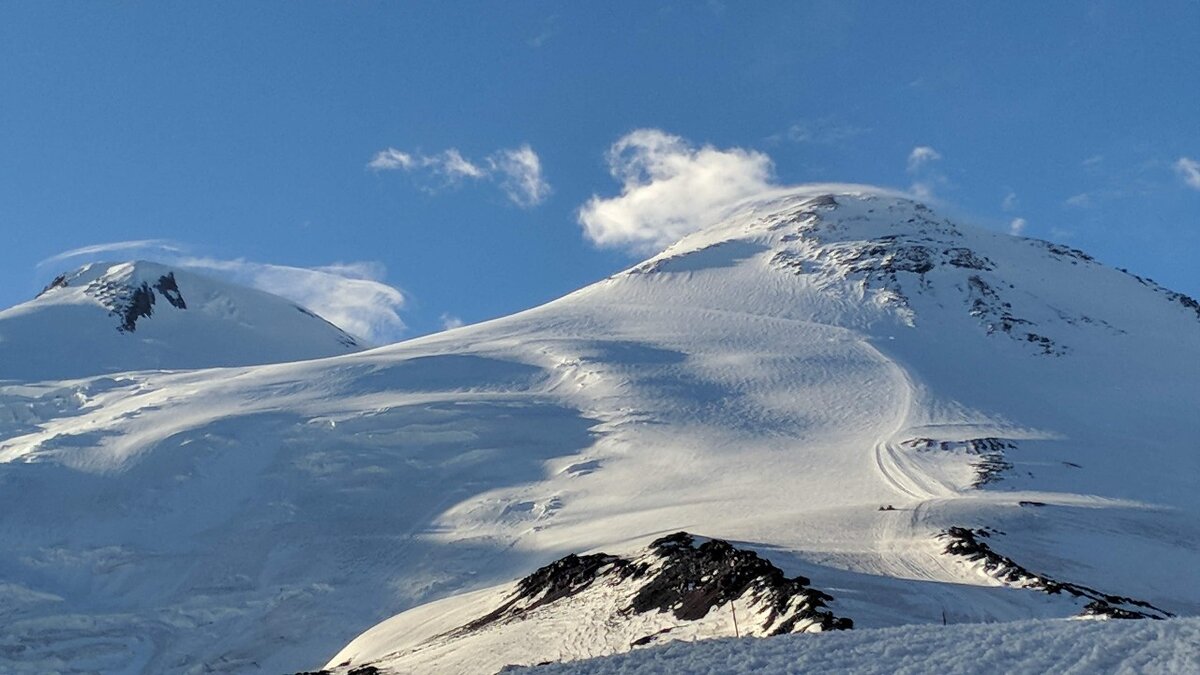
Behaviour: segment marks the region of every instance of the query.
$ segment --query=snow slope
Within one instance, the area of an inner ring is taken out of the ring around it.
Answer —
[[[294,361],[336,355],[363,349],[355,339],[323,319],[290,301],[261,291],[226,283],[191,271],[140,261],[124,263],[91,263],[69,274],[60,275],[35,299],[0,312],[0,380],[36,380],[76,378],[137,370],[160,369],[185,369]]]
[[[497,643],[489,631],[454,632],[502,605],[516,580],[571,552],[634,556],[652,540],[680,530],[735,542],[832,597],[829,610],[860,628],[1077,616],[1098,597],[1113,597],[1110,607],[1184,616],[1200,614],[1199,436],[1200,316],[1191,300],[1059,246],[949,222],[916,203],[869,188],[800,188],[744,204],[720,225],[687,238],[647,262],[544,306],[505,318],[370,351],[316,361],[178,373],[132,373],[72,381],[31,381],[0,388],[0,602],[7,628],[0,636],[0,669],[126,672],[268,672],[372,664],[399,672],[427,672],[434,652],[440,671],[486,672]],[[529,617],[528,640],[508,639],[504,664],[585,658],[618,650],[606,637],[633,633],[609,621],[614,596],[600,594],[568,613],[552,602]],[[732,624],[715,618],[678,634],[732,635]],[[594,643],[554,627],[564,622],[593,627]]]
[[[715,640],[696,643],[681,642],[632,654],[517,671],[531,675],[734,674],[779,675],[804,672],[834,672],[854,675],[1012,673],[1027,673],[1159,675],[1200,672],[1200,620],[1194,618],[1157,622],[1030,621],[1001,624],[947,626],[913,626],[814,636],[783,637],[771,640]]]

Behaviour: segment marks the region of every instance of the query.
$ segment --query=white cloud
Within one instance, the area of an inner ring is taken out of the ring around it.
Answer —
[[[394,170],[401,169],[405,170],[410,169],[418,165],[417,160],[410,154],[390,147],[377,153],[368,164],[368,167],[375,170]]]
[[[464,325],[464,321],[458,317],[448,313],[443,313],[440,318],[443,329],[448,330],[460,327]]]
[[[403,333],[406,326],[398,314],[407,301],[403,292],[381,281],[385,272],[383,264],[370,262],[338,263],[328,266],[309,268],[254,262],[241,259],[229,260],[204,257],[183,256],[172,263],[180,266],[210,272],[219,272],[219,278],[246,285],[284,297],[309,309],[348,332],[376,344],[396,341]]]
[[[482,168],[465,159],[457,149],[451,148],[434,157],[429,165],[445,175],[453,179],[462,177],[473,178],[482,178],[487,174]]]
[[[1001,204],[1001,208],[1005,211],[1013,211],[1018,205],[1018,199],[1016,193],[1009,189]]]
[[[929,146],[918,146],[913,148],[908,157],[907,164],[907,171],[910,173],[915,173],[928,163],[942,159],[941,155],[933,148]]]
[[[432,155],[407,152],[390,147],[376,153],[366,166],[374,171],[388,171],[421,172],[442,178],[443,187],[459,185],[463,180],[488,180],[497,182],[511,202],[523,208],[530,208],[543,202],[550,195],[550,186],[543,177],[540,158],[527,143],[516,148],[500,150],[490,155],[482,162],[477,163],[465,158],[457,148],[451,148]]]
[[[1010,223],[1009,227],[1009,231],[1011,235],[1021,236],[1026,228],[1027,224],[1026,219],[1018,217],[1013,219]]]
[[[174,254],[182,251],[181,246],[168,240],[156,239],[146,239],[104,243],[85,246],[65,251],[45,259],[37,263],[38,268],[62,262],[74,258],[89,257],[98,262],[101,254],[136,251]]]
[[[935,149],[929,146],[916,146],[908,155],[906,171],[915,178],[909,189],[909,195],[918,200],[927,201],[935,199],[934,187],[946,187],[950,185],[949,180],[940,172],[931,166],[933,162],[940,160],[942,156]]]
[[[543,202],[550,194],[550,187],[543,177],[540,158],[527,143],[517,148],[499,151],[491,156],[488,161],[494,175],[499,176],[501,187],[512,202],[523,208],[530,208]]]
[[[482,178],[487,174],[482,168],[464,158],[458,149],[451,148],[434,155],[411,154],[394,148],[387,148],[374,156],[367,166],[375,171],[392,170],[412,171],[418,169],[426,169],[435,174],[440,175],[453,182],[463,178]]]
[[[1200,163],[1196,160],[1186,157],[1180,157],[1173,165],[1176,172],[1184,182],[1185,184],[1194,189],[1200,190]]]
[[[594,195],[579,209],[578,218],[587,238],[597,245],[628,247],[641,252],[656,250],[715,221],[725,209],[737,202],[771,188],[772,161],[766,154],[740,148],[718,149],[710,145],[696,148],[680,137],[655,129],[640,129],[627,134],[612,145],[607,154],[610,174],[622,184],[621,195],[609,199]]]
[[[1092,205],[1092,198],[1090,194],[1085,192],[1074,195],[1065,200],[1065,204],[1073,207],[1086,208]]]

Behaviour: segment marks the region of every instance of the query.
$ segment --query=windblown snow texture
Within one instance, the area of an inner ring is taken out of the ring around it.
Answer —
[[[676,643],[628,654],[560,665],[505,671],[525,675],[791,675],[795,673],[844,673],[848,675],[891,675],[895,673],[939,673],[955,675],[986,673],[1107,673],[1126,675],[1173,675],[1200,672],[1200,621],[1194,618],[1165,622],[1029,621],[998,624],[949,626],[912,626],[816,636],[791,636],[770,640],[726,639],[692,643]]]
[[[736,633],[767,634],[820,601],[790,628],[820,626],[822,612],[864,628],[1088,617],[1097,598],[1122,611],[1182,617],[1200,615],[1200,456],[1194,451],[1200,434],[1200,316],[1183,297],[1064,247],[954,223],[919,204],[868,188],[824,187],[783,191],[739,206],[725,220],[610,278],[528,312],[395,345],[320,360],[158,373],[149,353],[176,367],[231,364],[213,334],[166,329],[189,316],[228,328],[255,315],[194,291],[183,271],[172,270],[185,310],[160,296],[132,333],[74,283],[0,315],[0,365],[10,382],[0,387],[0,670],[16,672],[284,672],[371,667],[402,672],[493,672],[503,665],[579,659]],[[798,589],[784,609],[756,586],[689,587],[690,574],[620,578],[615,562],[656,555],[650,544],[680,530],[730,545],[776,568],[783,587]],[[561,584],[509,606],[532,609],[523,618],[509,612],[475,631],[454,632],[509,603],[519,580],[574,553]],[[991,534],[968,556],[947,551],[950,528]],[[87,323],[87,339],[52,349],[51,328]],[[333,332],[317,332],[330,354],[354,351]],[[648,606],[671,609],[623,612],[660,577]],[[147,268],[133,281],[151,286],[170,270]],[[593,575],[580,592],[535,604]],[[11,358],[19,324],[33,337]],[[288,305],[279,309],[310,326],[317,321]],[[997,574],[1000,558],[1025,574]]]

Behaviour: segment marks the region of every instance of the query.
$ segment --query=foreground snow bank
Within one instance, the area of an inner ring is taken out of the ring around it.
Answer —
[[[809,635],[788,635],[764,639],[725,639],[688,643],[679,642],[620,655],[532,669],[523,672],[546,674],[598,675],[640,673],[754,673],[758,674],[811,672],[874,673],[1193,673],[1200,672],[1200,618],[1159,621],[1090,621],[1052,620],[948,626],[927,625]]]

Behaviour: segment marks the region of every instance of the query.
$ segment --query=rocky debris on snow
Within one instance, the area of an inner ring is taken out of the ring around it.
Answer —
[[[714,609],[738,600],[745,619],[741,634],[762,636],[853,628],[852,620],[835,616],[826,605],[833,597],[810,586],[810,580],[802,576],[789,578],[778,568],[753,552],[716,539],[700,541],[690,533],[680,532],[656,540],[639,556],[627,558],[601,553],[580,556],[572,554],[539,569],[518,582],[514,593],[498,608],[452,632],[457,636],[500,622],[520,621],[532,615],[537,609],[565,599],[580,596],[597,587],[626,589],[620,613],[626,615],[667,612],[679,621],[697,621]],[[642,637],[641,645],[654,640],[654,635]]]
[[[1053,256],[1059,259],[1065,260],[1076,266],[1079,262],[1087,263],[1095,263],[1095,258],[1080,250],[1060,244],[1037,239],[1027,239],[1030,245],[1035,247],[1044,249]]]
[[[1058,344],[1052,339],[1026,329],[1035,324],[1031,321],[1012,315],[1012,304],[1003,300],[995,289],[978,275],[973,275],[968,278],[969,295],[971,304],[970,314],[980,319],[989,335],[999,332],[1035,345],[1043,355],[1062,356],[1068,352],[1067,348]]]
[[[117,329],[122,332],[135,332],[138,319],[151,316],[157,295],[162,295],[167,302],[178,309],[186,309],[186,303],[180,293],[174,277],[174,273],[170,272],[156,280],[153,286],[147,282],[132,286],[112,282],[105,279],[99,279],[90,283],[85,292],[101,301],[101,304],[110,310],[110,314],[122,320]]]
[[[58,288],[62,288],[68,286],[68,277],[67,273],[62,273],[58,275],[38,293],[36,297],[41,297],[50,291]]]
[[[370,666],[407,672],[412,659],[443,650],[458,650],[476,640],[513,649],[505,658],[511,669],[543,662],[547,652],[517,644],[547,633],[569,632],[584,643],[582,654],[614,653],[675,640],[741,636],[767,637],[788,634],[847,630],[854,627],[851,619],[837,616],[826,606],[834,598],[812,586],[804,576],[788,577],[777,567],[754,552],[723,541],[679,532],[657,539],[636,555],[622,556],[599,553],[566,556],[540,568],[514,584],[498,606],[474,620],[416,643],[387,649],[384,660],[350,659],[326,666],[339,675],[356,672],[349,668]]]
[[[567,597],[574,596],[584,591],[601,577],[615,572],[623,580],[625,571],[630,564],[628,560],[602,553],[581,556],[571,554],[539,569],[518,582],[516,592],[501,606],[461,628],[460,632],[469,632],[503,619],[524,615],[537,608]]]
[[[170,305],[178,309],[187,309],[187,304],[180,291],[173,270],[158,277],[152,284],[147,281],[135,283],[125,279],[102,276],[88,282],[83,292],[96,300],[121,322],[116,329],[124,333],[135,332],[138,319],[152,316],[157,295],[161,295]],[[36,297],[40,297],[53,290],[70,286],[72,278],[64,273],[54,278]]]
[[[991,533],[984,529],[973,529],[954,526],[942,533],[939,538],[946,542],[944,553],[962,557],[971,562],[980,564],[984,572],[1003,583],[1056,595],[1063,593],[1088,601],[1080,615],[1124,619],[1165,619],[1174,615],[1144,601],[1105,593],[1083,585],[1058,581],[1044,575],[1033,572],[1019,564],[1012,559],[997,552],[981,539],[990,537]]]
[[[970,487],[979,488],[1003,480],[1003,473],[1012,469],[1013,465],[1006,459],[1006,451],[1016,449],[1016,444],[1009,440],[991,437],[986,437],[959,441],[937,440],[926,438],[912,438],[901,443],[902,447],[922,452],[936,451],[967,454],[973,457],[971,465],[976,475]]]
[[[1006,300],[982,275],[997,270],[994,260],[962,244],[964,235],[947,220],[935,220],[925,205],[903,201],[877,202],[896,222],[898,232],[859,240],[839,240],[837,233],[862,217],[830,218],[826,213],[836,209],[838,203],[831,199],[817,207],[811,202],[787,213],[788,220],[777,216],[770,226],[775,229],[789,223],[794,230],[781,239],[785,244],[770,257],[770,266],[796,275],[813,274],[819,282],[859,278],[864,290],[873,292],[883,304],[895,307],[908,323],[913,321],[912,294],[934,290],[935,281],[931,273],[940,269],[970,273],[963,282],[953,282],[960,292],[964,292],[968,313],[979,319],[988,335],[1002,334],[1033,346],[1038,354],[1060,356],[1067,353],[1068,349],[1051,338],[1029,329],[1035,324],[1014,314],[1012,301]],[[1076,262],[1088,257],[1071,249],[1046,242],[1035,242],[1052,254]],[[1063,316],[1066,323],[1104,323],[1085,317]]]
[[[1152,279],[1148,277],[1143,277],[1133,273],[1123,268],[1117,268],[1122,272],[1132,277],[1143,285],[1166,297],[1169,301],[1177,303],[1187,310],[1193,312],[1196,316],[1200,321],[1200,302],[1193,298],[1185,294],[1171,290],[1160,285]]]

